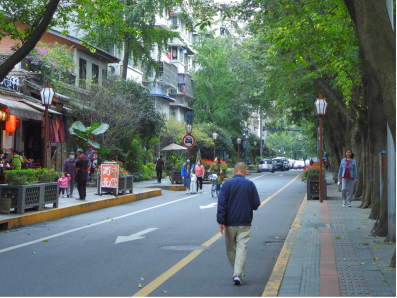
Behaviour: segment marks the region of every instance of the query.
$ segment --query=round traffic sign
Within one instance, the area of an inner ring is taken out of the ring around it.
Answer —
[[[194,146],[195,142],[195,137],[194,139],[193,135],[188,135],[188,134],[183,137],[183,145],[188,148],[190,148]]]

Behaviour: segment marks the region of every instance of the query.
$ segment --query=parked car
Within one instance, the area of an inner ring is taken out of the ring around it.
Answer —
[[[289,170],[290,169],[289,166],[289,161],[287,159],[283,159],[284,169],[285,170]]]
[[[289,161],[289,168],[292,169],[294,168],[295,161],[292,159],[287,160]]]
[[[301,169],[305,168],[305,162],[303,160],[300,160],[296,161],[294,165],[294,169]]]
[[[260,172],[265,171],[269,171],[273,173],[275,171],[273,163],[271,159],[264,159],[260,161],[257,166],[257,171]]]

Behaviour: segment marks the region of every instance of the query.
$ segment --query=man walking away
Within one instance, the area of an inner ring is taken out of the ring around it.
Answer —
[[[253,182],[245,178],[247,172],[247,168],[246,164],[242,162],[238,162],[235,167],[233,178],[223,184],[218,199],[217,221],[219,225],[219,229],[222,235],[225,235],[226,252],[230,263],[234,271],[233,276],[233,283],[236,285],[242,285],[241,278],[244,271],[246,259],[246,252],[251,233],[251,224],[253,216],[253,211],[258,209],[260,205],[259,195]]]
[[[84,154],[84,153],[83,149],[79,148],[77,151],[76,168],[76,174],[75,181],[76,179],[79,195],[79,199],[76,200],[85,200],[86,196],[86,186],[87,172],[89,160]]]
[[[161,183],[162,173],[163,170],[165,170],[164,160],[162,159],[163,157],[163,155],[160,155],[160,158],[157,159],[156,163],[157,179],[158,183]]]
[[[76,173],[76,161],[74,158],[74,153],[72,150],[69,154],[69,158],[65,160],[64,164],[64,168],[63,170],[65,174],[65,175],[69,174],[71,179],[70,180],[67,189],[67,197],[73,197],[73,192],[75,183]]]

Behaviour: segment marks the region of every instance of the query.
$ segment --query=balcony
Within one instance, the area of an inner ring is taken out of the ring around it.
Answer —
[[[179,74],[178,83],[178,91],[185,95],[186,96],[190,97],[192,100],[194,97],[194,95],[193,82],[191,78],[188,74]]]
[[[156,80],[157,83],[161,84],[167,86],[165,87],[177,88],[178,84],[178,68],[175,66],[171,64],[164,62],[159,62],[159,73],[157,77],[155,75],[155,71],[156,70],[152,69],[147,73],[145,70],[144,73],[148,75],[144,77],[148,78],[143,80],[145,81],[143,82],[152,82]]]

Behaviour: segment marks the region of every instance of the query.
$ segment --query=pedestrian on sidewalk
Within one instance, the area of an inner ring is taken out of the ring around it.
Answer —
[[[163,155],[159,155],[161,156],[157,159],[156,164],[157,179],[158,183],[161,183],[162,173],[163,170],[165,170],[165,166],[163,158]]]
[[[236,285],[242,285],[241,279],[244,271],[246,259],[246,252],[251,233],[251,224],[253,217],[253,211],[258,209],[261,203],[259,197],[255,184],[251,181],[245,178],[247,172],[247,168],[246,164],[242,162],[238,162],[234,169],[234,174],[233,178],[225,182],[222,187],[218,198],[217,221],[219,225],[220,234],[225,235],[226,252],[230,263],[234,271],[233,276],[233,283]]]
[[[68,174],[66,175],[63,171],[61,174],[61,178],[58,179],[59,187],[59,197],[62,191],[62,197],[64,197],[65,189],[69,188],[68,187],[68,184],[71,179],[70,174]]]
[[[185,163],[183,165],[181,172],[181,176],[184,182],[184,186],[186,187],[186,194],[188,194],[190,189],[191,177],[192,171],[194,170],[194,166],[190,161],[190,159],[187,159]]]
[[[69,156],[69,158],[65,160],[63,170],[66,175],[70,175],[70,179],[71,178],[68,184],[67,190],[66,190],[68,199],[69,197],[73,198],[73,192],[75,183],[76,171],[76,165],[75,155],[73,151],[70,151]]]
[[[204,167],[201,163],[201,161],[200,159],[197,163],[197,166],[195,168],[195,172],[197,179],[197,188],[198,192],[202,193],[202,187],[203,177],[205,172],[205,168]]]
[[[213,164],[211,165],[210,170],[213,174],[217,174],[217,190],[219,193],[222,183],[223,179],[222,174],[223,176],[222,165],[219,157],[216,157]]]
[[[79,148],[77,151],[76,168],[76,174],[75,181],[76,179],[79,194],[79,198],[76,200],[85,200],[86,196],[86,188],[87,172],[89,160],[85,155],[83,149]]]
[[[351,202],[353,198],[355,182],[358,180],[357,167],[356,163],[354,160],[354,155],[351,149],[347,149],[345,153],[345,158],[341,161],[340,168],[338,174],[338,178],[339,182],[342,182],[342,190],[343,206],[346,206],[347,203],[350,208],[351,206]],[[348,197],[346,202],[347,193],[348,193]]]

